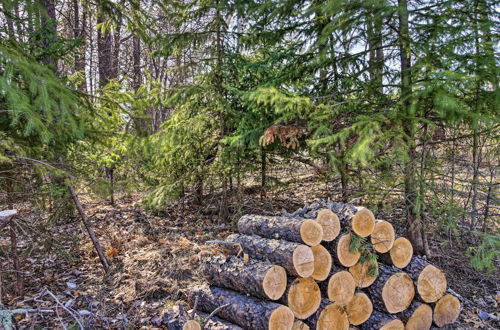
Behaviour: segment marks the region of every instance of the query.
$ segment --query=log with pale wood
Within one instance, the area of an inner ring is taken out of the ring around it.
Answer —
[[[285,293],[280,300],[280,302],[288,306],[291,310],[296,318],[304,320],[317,311],[321,302],[321,292],[319,287],[315,280],[311,277],[308,278],[300,278],[290,279]]]
[[[278,216],[244,215],[238,220],[238,231],[242,234],[254,234],[262,237],[274,239],[281,239],[293,242],[302,243],[311,246],[318,245],[323,239],[323,228],[319,223],[311,219],[290,218]]]
[[[438,300],[443,296],[447,289],[447,280],[443,271],[430,263],[424,258],[419,256],[415,256],[405,269],[405,270],[415,282],[418,295],[423,302],[430,303],[436,302]]]
[[[395,232],[394,228],[390,222],[382,220],[376,220],[374,229],[370,236],[370,240],[376,252],[381,253],[385,253],[391,250],[394,244],[395,238]]]
[[[460,314],[461,308],[461,303],[459,299],[455,296],[451,294],[446,294],[438,300],[434,307],[433,314],[433,318],[434,322],[438,327],[442,327],[446,325],[454,323],[458,318]]]
[[[295,320],[294,322],[291,330],[310,330],[310,328],[307,324],[300,320]]]
[[[349,322],[347,314],[344,307],[340,306],[342,305],[335,304],[326,299],[323,299],[317,311],[310,317],[305,321],[311,329],[330,330],[328,329],[349,330]]]
[[[373,284],[376,279],[378,275],[378,271],[379,267],[378,263],[376,259],[372,259],[368,260],[361,260],[357,262],[354,266],[349,267],[349,271],[353,277],[358,288],[366,288]]]
[[[356,264],[360,258],[361,254],[359,251],[351,251],[350,247],[351,239],[352,234],[347,233],[341,235],[335,240],[333,242],[327,243],[325,245],[331,254],[336,264],[346,267],[350,267]]]
[[[410,241],[406,238],[402,237],[395,238],[395,240],[391,249],[386,253],[380,255],[380,260],[389,265],[392,265],[398,268],[402,269],[406,267],[411,261],[413,257],[413,247]]]
[[[263,260],[267,260],[274,264],[282,266],[291,276],[308,277],[312,275],[314,271],[314,256],[310,247],[305,245],[294,242],[290,242],[283,240],[268,239],[253,235],[244,235],[235,234],[228,236],[226,240],[240,244],[245,252],[252,258]]]
[[[416,301],[414,301],[407,309],[396,315],[405,322],[405,326],[407,330],[428,330],[431,328],[433,319],[433,312],[431,307],[427,304]]]
[[[361,324],[367,321],[370,317],[373,311],[373,305],[371,300],[368,295],[363,292],[356,292],[350,302],[344,307],[348,317],[349,323],[356,326]]]
[[[240,326],[247,329],[263,330],[267,329],[274,330],[291,329],[294,321],[294,316],[292,311],[286,306],[273,302],[261,300],[240,294],[234,291],[216,287],[196,286],[191,291],[188,298],[192,306],[197,300],[197,308],[208,313],[210,313],[219,308],[216,315],[223,319],[227,320]]]
[[[405,330],[405,324],[399,319],[396,316],[378,311],[375,310],[367,321],[357,327],[361,330],[371,330],[375,329],[386,330]]]
[[[337,215],[340,220],[341,225],[347,228],[351,228],[354,233],[361,237],[368,237],[374,231],[376,219],[372,212],[368,209],[364,207],[359,207],[352,204],[345,204],[338,210]]]
[[[287,277],[286,272],[283,267],[271,264],[267,262],[252,260],[246,263],[242,259],[235,256],[228,257],[220,256],[215,256],[208,260],[204,267],[204,274],[208,282],[216,286],[227,288],[264,299],[276,300],[282,297],[287,285]]]
[[[415,295],[415,291],[413,281],[407,273],[403,272],[396,268],[383,265],[381,265],[379,271],[379,275],[373,284],[369,287],[367,289],[370,294],[375,309],[392,314],[401,312],[409,307]]]
[[[345,305],[351,301],[354,295],[356,288],[356,283],[352,275],[348,271],[342,270],[344,271],[338,271],[334,273],[329,277],[326,288],[326,295],[330,301],[339,305]]]
[[[313,253],[314,261],[314,270],[312,276],[315,280],[320,281],[324,281],[329,275],[332,268],[332,258],[330,253],[325,247],[321,245],[310,247]]]
[[[323,228],[323,241],[329,242],[334,240],[339,234],[341,230],[340,220],[337,215],[328,209],[321,209],[318,213],[316,220]]]

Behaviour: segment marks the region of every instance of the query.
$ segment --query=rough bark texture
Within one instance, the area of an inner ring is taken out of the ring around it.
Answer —
[[[405,270],[415,282],[415,283],[420,299],[427,303],[435,302],[443,296],[447,288],[447,283],[445,274],[441,270],[430,263],[423,257],[415,256],[405,269]]]
[[[272,329],[277,329],[274,322],[281,323],[284,327],[291,328],[294,320],[292,312],[285,306],[272,302],[259,300],[255,298],[242,295],[230,290],[215,287],[197,286],[190,292],[189,299],[191,306],[198,296],[198,302],[197,307],[201,310],[209,313],[222,306],[226,306],[217,311],[216,315],[222,318],[238,325],[244,328],[257,330]]]
[[[274,239],[283,239],[288,241],[302,243],[313,246],[319,244],[323,237],[323,230],[320,224],[308,219],[292,218],[272,216],[248,215],[244,215],[238,222],[238,229],[241,234],[255,234],[264,237]],[[316,232],[303,233],[303,230],[307,223],[309,228],[314,227]]]
[[[282,266],[291,276],[307,277],[311,276],[314,270],[314,260],[312,250],[307,246],[298,243],[281,240],[266,239],[253,235],[252,236],[234,234],[227,237],[227,241],[235,242],[241,245],[244,251],[254,258],[262,260],[268,260],[272,263]],[[294,262],[294,254],[296,250],[299,251],[304,252],[304,257],[300,260]]]
[[[366,330],[383,329],[383,327],[387,325],[391,322],[394,322],[390,325],[395,325],[390,329],[397,329],[404,330],[404,324],[401,320],[397,321],[398,320],[396,316],[385,313],[378,311],[373,311],[372,315],[367,321],[357,327],[361,330]]]
[[[376,310],[393,314],[404,311],[411,303],[414,297],[414,293],[413,282],[409,276],[398,269],[393,267],[389,267],[385,265],[381,265],[379,271],[379,276],[371,286],[366,290],[369,292],[373,305]],[[388,293],[393,293],[394,297],[390,298],[384,297]]]
[[[205,265],[204,270],[204,275],[211,284],[251,295],[259,298],[275,300],[280,298],[286,289],[287,279],[285,271],[282,267],[270,264],[270,263],[253,260],[245,264],[243,260],[234,256],[228,258],[221,256],[211,257]],[[270,281],[266,276],[270,271],[274,273],[276,268],[278,273],[281,269],[282,275],[278,274],[274,279],[274,283],[268,283],[265,286],[265,281]]]

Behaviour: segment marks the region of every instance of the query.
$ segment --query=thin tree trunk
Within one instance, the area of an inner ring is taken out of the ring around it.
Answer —
[[[266,194],[267,177],[266,170],[267,172],[266,165],[266,154],[265,150],[263,146],[260,147],[261,155],[261,198],[265,198]]]
[[[109,81],[112,77],[112,38],[111,34],[107,31],[104,35],[101,30],[102,29],[98,29],[97,34],[97,41],[98,63],[99,83],[99,87],[104,87]],[[101,24],[105,23],[104,17],[102,13],[100,13],[97,19],[97,23]]]
[[[413,110],[411,108],[411,99],[412,95],[411,84],[411,62],[409,26],[408,19],[408,5],[407,0],[398,0],[399,12],[399,40],[400,62],[401,88],[401,96],[402,110],[406,115],[403,121],[403,129],[406,136],[407,152],[407,158],[404,171],[405,203],[408,235],[416,253],[425,253],[424,240],[422,236],[422,227],[419,210],[417,184],[415,176],[416,172],[417,153],[415,143],[415,122]]]
[[[44,11],[41,15],[41,22],[42,26],[46,28],[49,32],[44,35],[42,42],[42,46],[45,51],[48,51],[56,40],[57,34],[57,24],[56,15],[55,0],[43,0],[43,7]],[[55,72],[57,72],[57,60],[49,53],[45,54],[42,60],[43,64],[48,66]]]

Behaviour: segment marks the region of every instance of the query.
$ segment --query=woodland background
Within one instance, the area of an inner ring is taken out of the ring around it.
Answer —
[[[16,208],[19,213],[12,225],[0,229],[0,307],[52,306],[50,292],[83,313],[76,316],[91,327],[132,327],[155,324],[162,308],[183,297],[182,287],[195,280],[199,257],[207,248],[202,241],[227,234],[244,213],[279,213],[322,198],[345,201],[358,197],[378,215],[389,219],[406,232],[417,252],[438,260],[458,282],[466,297],[492,313],[500,301],[497,272],[500,242],[498,234],[498,99],[498,4],[489,0],[440,1],[332,0],[113,0],[0,0],[0,210]],[[105,278],[76,211],[68,186],[74,187],[112,267]],[[20,324],[75,324],[75,316],[34,313],[17,319]],[[486,326],[483,320],[466,315],[475,326]]]

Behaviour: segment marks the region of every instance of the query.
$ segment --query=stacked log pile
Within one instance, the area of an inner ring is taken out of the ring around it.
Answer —
[[[229,235],[224,244],[240,246],[244,255],[217,256],[211,257],[204,267],[204,275],[211,286],[197,286],[190,291],[189,301],[193,308],[199,312],[212,313],[211,320],[198,319],[184,320],[184,329],[213,328],[214,323],[223,324],[224,329],[330,329],[334,330],[351,329],[410,329],[421,330],[430,329],[433,324],[438,327],[456,322],[461,309],[460,299],[448,292],[445,273],[422,257],[414,256],[411,244],[406,238],[397,236],[390,222],[376,219],[369,209],[349,204],[327,202],[280,216],[245,215],[238,222],[239,234]]]

